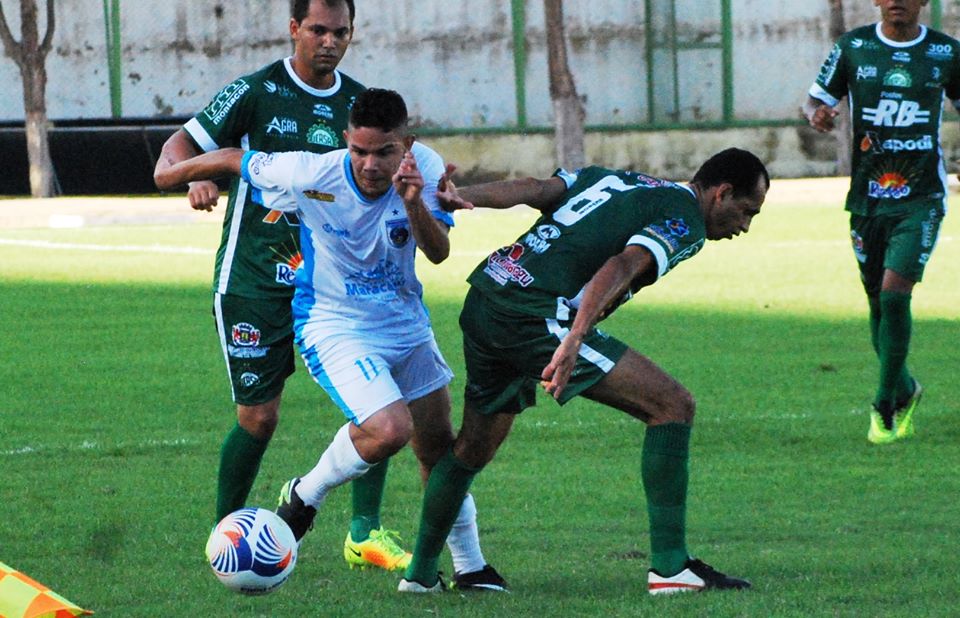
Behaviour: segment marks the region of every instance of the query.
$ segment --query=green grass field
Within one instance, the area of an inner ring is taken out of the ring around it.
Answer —
[[[219,443],[235,419],[210,312],[209,280],[220,217],[195,225],[114,225],[73,229],[0,229],[0,559],[101,616],[688,616],[955,616],[960,577],[953,562],[958,540],[960,369],[960,220],[948,214],[936,253],[915,296],[911,367],[927,389],[913,440],[878,449],[864,440],[877,365],[868,341],[865,310],[838,195],[815,183],[778,182],[748,237],[712,244],[606,321],[605,328],[648,355],[688,386],[699,402],[692,449],[688,539],[691,550],[715,566],[754,581],[753,591],[651,599],[645,592],[648,540],[639,466],[643,424],[582,399],[561,408],[546,399],[522,415],[497,458],[474,482],[485,555],[512,583],[512,595],[407,597],[395,592],[398,574],[348,571],[340,554],[349,516],[349,488],[332,493],[303,545],[297,569],[285,587],[265,598],[240,597],[220,586],[205,563],[202,549],[211,524]],[[462,400],[462,359],[456,322],[466,275],[488,250],[512,240],[531,219],[527,212],[465,213],[453,233],[454,254],[443,266],[419,265],[441,348],[457,375],[453,385],[455,417]],[[280,426],[249,502],[272,508],[282,482],[310,467],[343,419],[301,367],[287,387]],[[413,540],[421,502],[413,455],[406,449],[392,463],[383,515],[385,524]]]

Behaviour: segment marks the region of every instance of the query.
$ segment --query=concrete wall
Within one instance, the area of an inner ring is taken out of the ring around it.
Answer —
[[[357,34],[341,68],[366,84],[395,88],[405,95],[418,122],[434,130],[517,127],[518,118],[510,0],[358,0]],[[187,117],[202,107],[221,86],[239,75],[289,53],[288,0],[167,0],[163,2],[121,2],[123,117],[157,119]],[[653,1],[650,16],[642,0],[595,0],[565,3],[571,65],[586,106],[588,125],[643,127],[653,115],[656,122],[679,122],[695,129],[697,123],[722,120],[722,56],[717,49],[685,49],[677,55],[678,99],[674,100],[673,73],[667,56],[655,53],[655,71],[647,68],[647,36],[661,42],[667,35],[662,1]],[[736,121],[765,122],[797,118],[797,108],[831,44],[827,32],[827,2],[799,2],[795,0],[733,0],[733,112]],[[681,177],[715,148],[732,144],[754,147],[767,156],[775,173],[791,176],[830,173],[834,167],[831,143],[799,127],[709,131],[594,133],[588,135],[588,156],[591,161]],[[49,58],[48,110],[53,121],[109,118],[111,111],[103,3],[77,0],[57,3],[55,47]],[[511,136],[431,138],[450,160],[457,160],[479,177],[498,176],[515,166],[533,174],[554,169],[549,135],[533,134]],[[528,0],[524,8],[526,52],[524,93],[528,128],[550,127],[552,115],[548,92],[542,1]],[[677,37],[682,42],[718,43],[721,39],[720,0],[677,0]],[[8,57],[0,60],[0,122],[17,122],[23,119],[21,80],[15,65]],[[847,1],[847,27],[875,21],[879,13],[870,1]],[[960,35],[960,2],[943,2],[943,29]],[[19,37],[19,12],[4,6],[13,31]],[[647,97],[653,79],[653,111]],[[945,145],[954,152],[952,130]]]

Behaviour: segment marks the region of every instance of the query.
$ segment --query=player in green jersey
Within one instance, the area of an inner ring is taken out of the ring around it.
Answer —
[[[912,327],[911,297],[935,246],[947,201],[947,177],[940,141],[944,94],[960,109],[960,42],[919,23],[919,13],[927,0],[873,0],[881,12],[881,22],[847,32],[837,41],[810,89],[803,110],[811,126],[822,133],[833,130],[837,104],[845,95],[850,103],[853,136],[852,179],[846,200],[854,252],[869,305],[871,341],[881,367],[867,437],[874,444],[887,444],[914,434],[913,416],[923,390],[906,366]]]
[[[747,150],[728,149],[708,159],[687,187],[637,173],[590,167],[574,175],[560,171],[548,180],[503,181],[439,193],[450,209],[478,206],[502,209],[523,202],[543,212],[541,218],[512,244],[492,253],[469,277],[470,288],[461,315],[467,378],[462,426],[453,447],[433,468],[428,480],[414,557],[399,586],[401,592],[433,592],[442,589],[437,565],[444,538],[475,475],[490,461],[509,432],[517,414],[534,404],[537,382],[562,405],[578,394],[623,411],[648,424],[641,457],[642,477],[647,500],[652,552],[647,588],[651,594],[710,589],[740,589],[750,587],[747,581],[727,576],[688,554],[684,536],[688,449],[694,410],[693,395],[649,359],[598,330],[595,325],[641,288],[652,284],[683,260],[695,255],[707,240],[729,238],[747,232],[767,193],[770,179],[763,164]]]
[[[217,520],[244,505],[269,442],[277,426],[282,390],[295,365],[291,309],[294,275],[301,261],[299,222],[293,214],[269,210],[256,202],[252,186],[237,176],[232,180],[214,276],[214,312],[237,410],[237,423],[222,442],[216,509]],[[301,150],[323,153],[345,146],[340,139],[347,127],[350,105],[365,87],[336,69],[352,40],[355,9],[353,0],[295,0],[291,6],[290,35],[295,45],[292,56],[270,64],[229,84],[199,113],[165,143],[157,169],[227,146],[270,152]],[[390,565],[404,566],[410,558],[380,526],[379,516],[388,459],[353,483],[353,515],[344,553],[351,564],[385,566],[381,556],[391,556]],[[188,194],[192,208],[211,211],[219,198],[216,184],[206,181],[191,183]]]

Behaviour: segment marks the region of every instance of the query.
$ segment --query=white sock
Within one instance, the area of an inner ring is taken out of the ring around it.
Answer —
[[[312,470],[302,477],[295,490],[305,504],[317,508],[322,504],[329,491],[366,473],[373,466],[361,458],[349,435],[349,422],[340,428]]]
[[[447,540],[453,561],[455,573],[469,573],[482,570],[486,563],[481,550],[476,516],[477,511],[473,497],[468,492],[464,499],[459,512]]]

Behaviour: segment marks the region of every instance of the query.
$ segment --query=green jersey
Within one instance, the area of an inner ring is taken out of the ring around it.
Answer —
[[[641,245],[651,252],[657,264],[653,279],[663,275],[681,261],[696,254],[705,242],[705,222],[694,193],[690,188],[641,174],[589,166],[575,175],[558,172],[568,185],[557,209],[541,216],[527,232],[510,245],[497,250],[475,269],[468,279],[469,283],[495,303],[522,314],[566,320],[579,305],[585,286],[608,259],[620,253],[629,245]],[[632,281],[631,289],[618,306],[651,279]]]
[[[907,42],[897,42],[884,37],[879,23],[851,30],[838,40],[809,92],[810,96],[833,106],[846,94],[851,110],[853,138],[851,183],[846,202],[846,209],[859,215],[893,214],[907,212],[918,202],[946,199],[946,173],[940,141],[944,93],[956,106],[960,106],[960,42],[946,35],[922,26],[918,38]]]
[[[347,126],[349,110],[355,98],[365,87],[338,71],[332,88],[321,90],[311,87],[297,77],[288,58],[270,64],[254,73],[238,78],[220,91],[204,109],[183,127],[204,152],[230,146],[269,152],[304,151],[323,153],[343,147],[342,135]],[[254,188],[239,177],[232,180],[214,275],[214,290],[222,294],[231,294],[251,298],[292,298],[295,271],[301,263],[299,222],[295,214],[269,210],[260,204]]]

